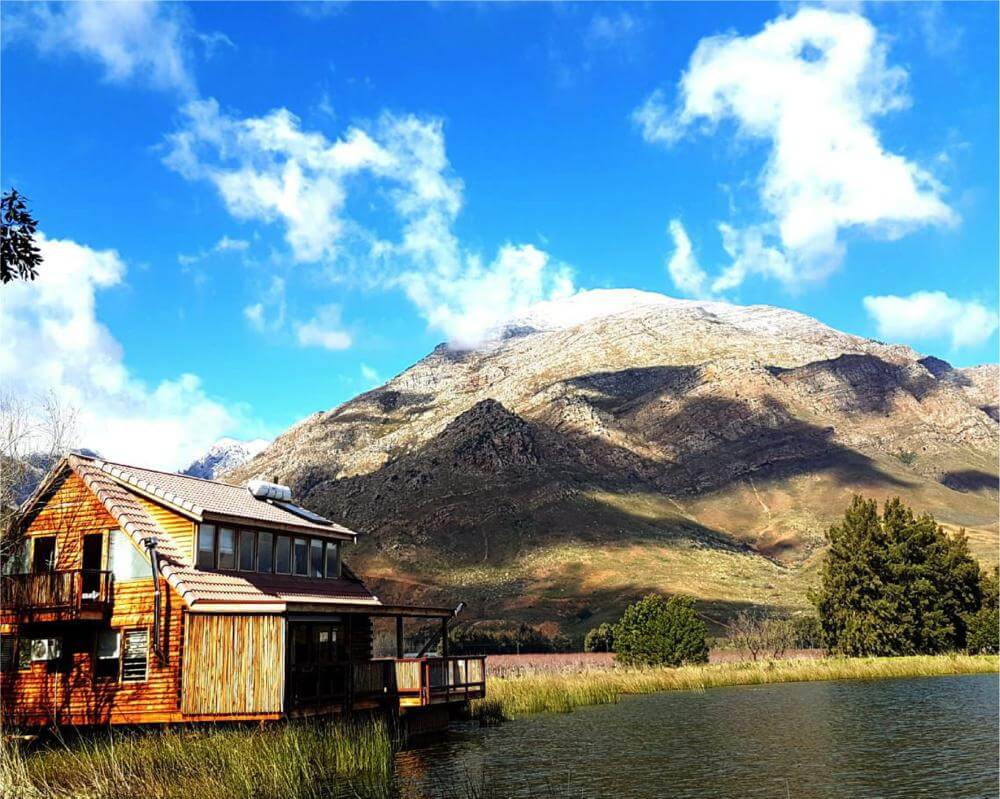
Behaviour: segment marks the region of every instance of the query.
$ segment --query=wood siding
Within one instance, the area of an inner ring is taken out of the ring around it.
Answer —
[[[278,616],[212,615],[188,614],[186,624],[185,662],[183,670],[182,713],[198,715],[282,712],[283,706],[285,662],[284,619]]]
[[[157,504],[142,497],[136,496],[137,500],[156,522],[158,526],[170,535],[178,549],[188,560],[193,560],[194,548],[195,523],[174,511]]]

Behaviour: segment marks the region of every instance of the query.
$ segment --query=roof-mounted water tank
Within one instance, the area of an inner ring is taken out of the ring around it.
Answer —
[[[263,480],[255,479],[247,482],[247,489],[255,498],[263,500],[270,499],[285,502],[289,502],[292,497],[292,490],[287,486],[269,482]]]

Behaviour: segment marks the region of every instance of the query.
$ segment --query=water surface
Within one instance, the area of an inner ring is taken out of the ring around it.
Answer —
[[[912,679],[801,683],[664,693],[626,698],[618,705],[576,709],[572,714],[540,714],[486,729],[470,724],[457,726],[440,742],[398,754],[398,779],[428,796],[461,796],[473,793],[502,797],[577,796],[623,799],[712,797],[796,799],[915,798],[983,799],[998,796],[998,677],[994,675]]]

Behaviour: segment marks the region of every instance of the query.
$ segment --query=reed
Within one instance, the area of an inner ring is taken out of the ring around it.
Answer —
[[[495,677],[490,680],[487,699],[474,701],[470,710],[474,717],[481,718],[485,712],[494,719],[499,711],[507,719],[536,712],[568,712],[578,706],[617,703],[623,695],[675,690],[701,690],[717,687],[789,682],[954,675],[998,672],[998,656],[951,655],[880,658],[834,658],[723,663],[675,668],[628,669],[612,666],[600,668],[574,668],[561,671],[545,670],[512,677]]]
[[[310,799],[340,795],[370,797],[389,796],[393,777],[393,758],[398,744],[391,728],[381,719],[317,724],[296,723],[261,729],[186,729],[152,733],[109,733],[80,738],[72,742],[56,741],[30,751],[6,741],[0,747],[0,795],[18,799],[53,799],[57,797],[92,797],[96,799],[131,799],[138,796],[160,799],[209,797],[221,799],[287,797]]]

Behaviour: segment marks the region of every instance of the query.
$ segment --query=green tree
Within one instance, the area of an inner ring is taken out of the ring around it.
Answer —
[[[1000,650],[1000,572],[995,568],[992,573],[983,572],[980,579],[982,598],[979,610],[969,615],[966,620],[968,650],[974,653],[997,654]]]
[[[707,633],[706,624],[696,615],[693,599],[686,597],[676,596],[666,600],[656,595],[648,595],[640,601],[629,606],[613,630],[616,658],[626,665],[664,665],[675,666],[690,662],[706,662],[708,658]]]
[[[588,631],[585,637],[584,644],[584,650],[587,652],[614,652],[614,625],[605,622]]]
[[[855,656],[932,653],[965,647],[967,615],[980,607],[979,567],[970,555],[964,531],[951,539],[927,513],[918,517],[897,498],[887,502],[880,517],[875,501],[855,497],[841,522],[828,531],[829,548],[821,571],[821,585],[813,598],[818,610],[826,647],[836,653]]]
[[[37,275],[37,269],[42,260],[35,238],[37,223],[28,210],[25,197],[12,187],[10,192],[4,193],[0,199],[0,282],[7,283],[16,278],[24,280],[34,280]]]

